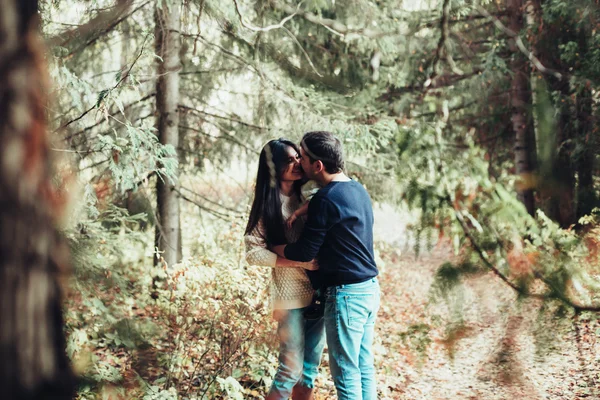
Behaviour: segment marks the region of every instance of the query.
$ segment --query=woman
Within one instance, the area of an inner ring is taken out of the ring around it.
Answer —
[[[269,246],[296,242],[301,233],[305,222],[300,217],[289,227],[284,223],[302,204],[301,186],[303,182],[303,173],[299,163],[300,157],[299,149],[293,142],[284,139],[270,140],[260,153],[254,200],[245,234],[246,252],[246,259],[250,265],[268,266],[272,268],[271,292],[274,316],[278,323],[278,334],[280,343],[279,358],[279,365],[266,400],[288,399],[291,395],[293,400],[311,399],[325,341],[323,318],[308,320],[304,318],[303,312],[311,303],[314,292],[305,270],[316,270],[316,264],[293,261],[278,256],[269,250]]]

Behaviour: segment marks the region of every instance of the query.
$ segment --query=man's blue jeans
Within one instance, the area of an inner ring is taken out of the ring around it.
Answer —
[[[318,374],[318,370],[325,342],[325,336],[324,319],[306,320],[303,315],[304,308],[287,310],[276,310],[276,318],[278,322],[278,335],[280,340],[279,365],[268,395],[268,399],[288,399],[292,392],[293,387],[297,384],[310,388],[314,388],[314,382]]]
[[[373,400],[377,398],[374,363],[372,348],[375,321],[380,302],[380,290],[377,278],[372,278],[367,281],[359,283],[326,288],[325,321],[331,373],[336,387],[339,400]]]

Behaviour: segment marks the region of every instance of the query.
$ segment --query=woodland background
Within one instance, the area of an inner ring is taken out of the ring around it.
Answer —
[[[43,392],[47,386],[63,394],[75,388],[77,399],[261,398],[276,369],[276,337],[267,302],[268,270],[245,265],[243,237],[259,150],[270,138],[285,137],[297,140],[308,130],[331,130],[343,140],[348,160],[346,173],[366,186],[375,203],[378,260],[384,294],[376,344],[380,396],[386,399],[594,398],[599,395],[598,312],[600,308],[599,218],[600,8],[599,0],[259,0],[2,0],[0,63],[0,142],[2,152],[2,245],[5,304],[2,314],[3,383],[10,394]],[[335,398],[325,358],[318,397]],[[38,322],[54,339],[22,335],[33,327]],[[24,161],[14,155],[21,144],[26,149]],[[59,356],[65,345],[72,368]],[[39,106],[21,108],[27,98]],[[49,283],[36,287],[37,277]]]

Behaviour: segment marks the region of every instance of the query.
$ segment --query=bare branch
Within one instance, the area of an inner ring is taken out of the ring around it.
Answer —
[[[100,30],[103,25],[109,24],[117,20],[129,9],[133,2],[133,0],[117,0],[116,5],[109,10],[101,12],[86,23],[81,25],[64,24],[57,22],[53,22],[62,25],[75,26],[76,28],[58,34],[46,40],[47,47],[52,47],[58,45],[65,46],[70,41],[77,37],[83,37],[95,31]]]
[[[177,188],[172,189],[178,193],[179,197],[184,200],[190,203],[195,205],[201,209],[208,212],[214,216],[222,220],[226,221],[230,221],[230,216],[222,212],[215,210],[205,206],[194,200],[188,197],[184,194]],[[237,218],[243,218],[242,214],[234,216]]]
[[[448,40],[450,33],[449,25],[451,0],[444,0],[442,11],[442,16],[440,22],[440,26],[441,34],[438,43],[433,61],[432,70],[431,74],[425,82],[423,86],[427,88],[430,86],[433,80],[439,73],[439,62],[443,57],[455,75],[463,75],[464,73],[457,66],[451,55]]]
[[[207,116],[225,120],[246,126],[247,127],[259,130],[267,130],[267,128],[259,126],[237,119],[225,116],[214,114],[201,110],[196,109],[191,107],[179,104],[179,108],[184,110],[189,111]]]
[[[300,48],[311,67],[317,76],[322,77],[323,77],[323,75],[319,73],[313,63],[308,54],[296,37],[293,33],[283,26],[282,28],[295,42],[299,47]]]
[[[183,186],[180,186],[180,189],[184,190],[205,201],[212,204],[222,208],[226,210],[240,215],[244,214],[245,213],[241,210],[235,209],[224,205],[218,202],[200,194],[191,189],[187,188]]]
[[[245,22],[242,14],[239,7],[237,0],[233,0],[235,6],[236,12],[239,18],[241,24],[246,28],[255,32],[266,32],[271,30],[283,28],[284,24],[296,16],[302,3],[302,1],[298,4],[297,9],[290,15],[284,18],[282,21],[275,25],[271,25],[266,27],[255,27]]]
[[[59,42],[65,34],[60,34],[48,40],[48,46],[54,46],[59,45],[64,46],[75,37],[80,36],[91,36],[84,39],[84,43],[63,57],[68,58],[81,51],[94,43],[104,35],[110,32],[114,29],[121,23],[151,2],[150,0],[143,3],[128,14],[121,16],[129,7],[133,1],[131,0],[119,0],[119,2],[127,3],[127,7],[123,9],[119,8],[118,13],[114,11],[103,14],[93,19],[93,20],[77,29],[71,31],[67,33],[67,38],[61,43]]]
[[[367,27],[361,28],[350,28],[346,25],[338,20],[320,17],[317,15],[309,12],[296,10],[291,6],[286,4],[282,4],[275,0],[270,0],[270,3],[273,8],[289,14],[295,13],[310,22],[321,26],[338,36],[343,37],[355,35],[373,39],[389,36],[402,35],[407,36],[412,35],[425,28],[431,28],[440,24],[438,20],[428,22],[413,29],[403,28],[390,31],[384,31]],[[473,15],[458,19],[449,19],[447,23],[452,24],[471,21],[483,18],[486,16]],[[504,12],[499,12],[498,15],[504,14]]]
[[[290,6],[285,4],[281,4],[275,1],[271,1],[272,7],[289,14],[293,13],[301,16],[308,21],[322,26],[337,35],[343,37],[350,34],[354,34],[371,38],[375,38],[391,34],[408,34],[409,32],[405,29],[393,32],[384,32],[376,29],[366,28],[352,29],[337,20],[326,18],[322,18],[312,13],[303,11],[295,10]]]
[[[459,75],[453,74],[445,74],[434,77],[426,89],[429,91],[450,87],[461,81],[471,78],[478,75],[483,71],[483,67],[476,67],[470,72]],[[423,91],[424,90],[423,85],[419,84],[398,87],[392,86],[388,88],[387,92],[378,97],[377,100],[382,101],[391,101],[407,93]],[[430,114],[436,114],[436,112]]]
[[[221,127],[216,124],[209,123],[219,129],[223,134],[223,136],[215,136],[203,131],[196,128],[188,127],[190,126],[179,125],[179,128],[201,134],[208,137],[216,139],[222,139],[227,140],[236,144],[255,154],[260,154],[257,150],[250,147],[246,145],[242,142],[233,136],[229,134]]]
[[[563,74],[555,70],[545,67],[537,57],[529,50],[527,48],[520,37],[518,33],[513,31],[507,27],[496,17],[492,15],[483,7],[476,5],[474,7],[476,11],[485,16],[492,19],[493,22],[496,27],[509,36],[514,39],[519,49],[532,63],[540,72],[551,75],[560,80],[563,78]]]

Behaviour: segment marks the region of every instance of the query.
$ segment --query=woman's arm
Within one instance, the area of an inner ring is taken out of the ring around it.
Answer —
[[[278,255],[276,262],[276,267],[290,267],[301,268],[313,271],[318,270],[319,267],[317,262],[314,260],[307,262],[300,262],[287,259]]]
[[[290,216],[286,222],[287,228],[291,229],[293,224],[296,220],[297,219],[305,215],[307,215],[308,211],[309,202],[307,201]]]
[[[301,262],[289,260],[276,254],[268,249],[264,235],[264,226],[261,220],[256,228],[249,234],[244,237],[246,249],[246,255],[245,257],[248,264],[256,266],[265,266],[273,268],[278,267],[287,267],[302,268],[310,270],[314,270],[318,269],[318,265],[314,261],[306,262]]]

